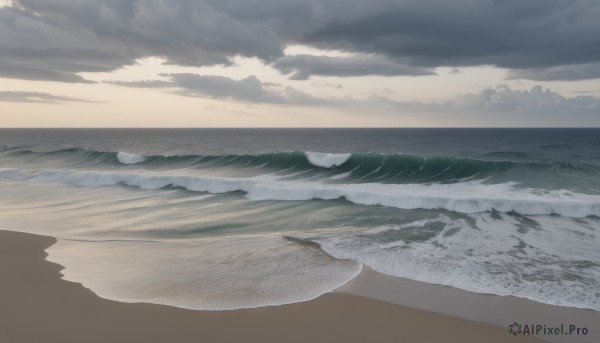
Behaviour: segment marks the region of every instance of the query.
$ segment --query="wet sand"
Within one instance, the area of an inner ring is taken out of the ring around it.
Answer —
[[[551,342],[563,343],[595,343],[600,342],[600,312],[591,310],[549,305],[517,297],[481,294],[470,292],[455,288],[384,275],[365,267],[361,273],[349,283],[336,290],[337,293],[357,295],[405,306],[495,325],[505,327],[515,322],[522,324],[540,324],[549,326],[572,325],[589,328],[588,335],[543,335],[538,337]]]
[[[14,232],[0,231],[0,342],[20,343],[119,342],[267,342],[503,342],[541,342],[539,338],[528,336],[511,336],[506,327],[472,321],[456,317],[408,307],[355,295],[335,293],[326,294],[312,301],[275,307],[226,311],[194,311],[159,305],[122,303],[100,298],[79,284],[60,279],[62,266],[46,261],[44,249],[55,243],[55,238]]]

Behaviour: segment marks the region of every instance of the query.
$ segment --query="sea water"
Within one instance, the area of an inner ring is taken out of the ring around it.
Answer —
[[[49,250],[49,260],[64,265],[64,279],[80,282],[102,297],[121,301],[158,303],[193,309],[218,310],[268,306],[309,300],[349,282],[366,266],[384,274],[453,287],[479,293],[516,296],[554,305],[600,310],[600,129],[112,129],[41,130],[0,129],[0,229],[37,233],[60,238]]]

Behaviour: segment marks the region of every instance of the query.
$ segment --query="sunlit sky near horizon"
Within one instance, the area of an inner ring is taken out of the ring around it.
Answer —
[[[23,0],[0,2],[0,127],[533,127],[559,126],[568,127],[600,126],[600,4],[596,1],[531,0],[522,2],[490,0],[427,1],[289,0],[175,0],[166,2],[157,0],[116,1],[112,0]]]

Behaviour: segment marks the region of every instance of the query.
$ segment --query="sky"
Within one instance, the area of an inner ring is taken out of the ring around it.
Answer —
[[[572,127],[600,127],[600,1],[594,0],[239,0],[0,0],[0,127]]]

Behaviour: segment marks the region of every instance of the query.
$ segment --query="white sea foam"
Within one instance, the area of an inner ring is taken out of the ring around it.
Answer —
[[[272,182],[253,184],[249,189],[243,189],[250,200],[304,200],[317,199],[328,200],[344,198],[356,204],[369,205],[379,205],[407,209],[443,209],[464,213],[474,213],[495,210],[502,212],[514,211],[523,214],[557,214],[570,217],[582,217],[600,214],[600,196],[574,193],[567,194],[562,191],[546,191],[514,188],[515,183],[491,184],[484,184],[480,182],[472,182],[456,184],[407,184],[395,185],[370,183],[331,185],[313,182],[296,182]]]
[[[329,184],[320,182],[298,181],[281,181],[272,176],[237,178],[212,177],[189,175],[173,175],[157,173],[134,173],[61,170],[45,170],[29,175],[29,179],[41,182],[60,182],[80,186],[107,186],[121,184],[147,189],[157,189],[169,186],[179,187],[192,191],[219,193],[239,191],[246,192],[249,200],[272,200],[295,201],[316,199],[331,200],[344,198],[352,203],[371,206],[376,205],[406,209],[443,209],[463,213],[475,213],[496,210],[502,212],[516,212],[528,215],[557,214],[568,217],[600,216],[600,196],[570,192],[562,190],[547,190],[520,188],[513,182],[498,184],[487,184],[477,181],[449,184],[384,184],[374,183],[352,184]],[[13,171],[5,175],[0,173],[0,177],[22,179],[26,177]]]
[[[127,164],[135,164],[140,163],[145,161],[145,157],[140,155],[122,152],[118,152],[117,154],[117,158],[120,163]]]
[[[20,170],[12,168],[8,168],[6,169],[0,169],[0,178],[10,179],[15,180],[25,180],[31,177],[30,176],[29,174]]]
[[[305,154],[308,159],[310,163],[316,166],[326,168],[330,168],[335,166],[339,166],[346,162],[350,158],[351,154],[350,153],[340,154],[336,154],[313,152],[305,152]]]
[[[61,240],[48,249],[48,260],[66,266],[62,272],[67,280],[78,282],[91,289],[101,297],[123,302],[144,302],[168,305],[197,310],[226,310],[280,305],[310,300],[343,285],[358,275],[362,268],[358,262],[337,260],[317,249],[308,249],[297,244],[288,242],[278,237],[244,236],[228,236],[223,238],[148,242],[132,241],[104,242]]]
[[[571,192],[518,189],[515,184],[488,185],[481,183],[414,185],[344,184],[340,185],[305,181],[285,181],[269,176],[242,179],[210,177],[141,171],[119,172],[88,172],[73,170],[49,170],[30,173],[17,169],[0,169],[0,177],[16,180],[0,182],[2,206],[13,209],[0,213],[1,227],[16,230],[26,230],[70,239],[50,249],[50,260],[65,265],[65,278],[82,283],[103,297],[121,301],[150,302],[197,309],[227,309],[274,305],[307,300],[339,286],[354,277],[363,264],[385,274],[451,286],[474,292],[519,296],[550,304],[600,309],[600,253],[597,248],[600,244],[600,220],[593,218],[576,219],[558,216],[540,216],[525,218],[513,213],[480,213],[467,215],[442,211],[410,211],[411,221],[372,228],[357,227],[315,231],[311,230],[257,234],[257,240],[241,236],[241,231],[228,229],[216,239],[208,237],[198,222],[205,214],[189,217],[202,211],[203,205],[218,214],[216,222],[234,224],[245,214],[235,211],[221,211],[219,198],[214,202],[185,204],[193,198],[189,193],[166,190],[142,192],[124,187],[79,189],[67,185],[94,186],[125,184],[150,189],[158,189],[170,185],[217,193],[238,190],[245,190],[250,198],[304,198],[308,197],[335,198],[340,195],[383,194],[389,197],[377,201],[397,201],[399,206],[406,206],[400,200],[407,196],[426,197],[434,194],[449,199],[478,198],[521,206],[517,203],[530,193],[528,200],[568,211],[597,202],[599,197]],[[348,264],[340,264],[315,250],[282,240],[282,234],[306,238],[315,237],[325,251],[335,258],[353,260]],[[98,238],[111,240],[107,242],[79,242],[71,239],[93,240]],[[61,194],[61,203],[55,204],[55,194]],[[138,237],[144,241],[121,241]],[[291,211],[313,204],[300,204]],[[245,205],[256,209],[256,204],[241,203]],[[200,202],[208,195],[200,192]],[[270,212],[273,204],[263,204]],[[256,275],[267,275],[268,282]],[[534,219],[539,225],[530,224],[529,219]]]
[[[329,178],[331,180],[338,180],[346,178],[350,176],[351,174],[351,172],[346,172],[341,174],[335,175]]]
[[[355,260],[383,274],[425,282],[450,286],[478,293],[517,296],[548,304],[600,310],[600,298],[597,293],[600,286],[600,236],[594,234],[600,227],[598,219],[587,219],[594,222],[597,228],[585,228],[573,218],[538,216],[528,219],[539,221],[540,227],[536,230],[534,226],[528,232],[519,232],[519,218],[503,214],[501,220],[495,220],[487,214],[470,215],[475,222],[441,216],[435,220],[419,221],[396,227],[386,226],[351,234],[334,235],[316,240],[326,252],[337,258]],[[423,231],[433,221],[444,222],[444,230],[426,241],[394,240],[391,231],[400,232],[410,227],[422,227]]]

